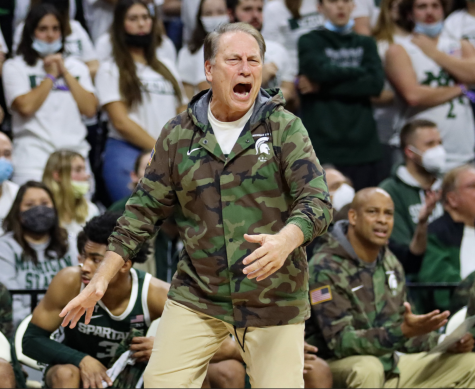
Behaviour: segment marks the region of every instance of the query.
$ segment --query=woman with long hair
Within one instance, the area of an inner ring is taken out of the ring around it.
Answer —
[[[42,183],[30,181],[21,186],[9,213],[3,222],[5,234],[0,237],[0,281],[9,289],[17,289],[40,290],[47,289],[52,279],[63,267],[78,265],[77,250],[73,240],[68,240],[68,234],[60,225],[53,196],[49,189]],[[29,296],[15,296],[13,304],[13,317],[15,326],[30,313]]]
[[[186,102],[182,85],[173,63],[164,59],[158,59],[156,55],[157,43],[157,21],[152,16],[144,0],[120,0],[116,7],[111,32],[113,55],[112,60],[101,63],[96,79],[96,85],[100,103],[109,116],[109,137],[106,143],[104,155],[103,175],[106,186],[112,201],[116,201],[130,194],[129,182],[136,158],[144,150],[152,150],[164,125],[179,112],[183,109]]]
[[[21,184],[29,180],[40,181],[49,155],[59,149],[75,149],[86,159],[89,149],[86,139],[86,128],[82,121],[81,114],[91,118],[96,114],[97,102],[87,66],[76,58],[64,55],[66,33],[62,17],[52,4],[41,4],[32,8],[27,17],[20,44],[17,51],[17,56],[5,62],[2,76],[7,104],[13,114],[12,125],[14,139],[13,148],[14,182]]]
[[[379,97],[372,99],[373,105],[373,112],[378,132],[379,138],[383,148],[383,156],[381,170],[381,181],[390,175],[393,164],[402,162],[401,156],[398,148],[399,144],[399,136],[396,127],[396,120],[398,113],[398,108],[395,93],[389,81],[385,79],[385,83],[383,91]],[[386,53],[390,45],[399,42],[404,39],[409,39],[409,33],[405,28],[405,23],[402,23],[399,16],[399,7],[402,0],[382,0],[380,7],[380,12],[377,22],[373,31],[373,35],[377,42],[378,50],[383,66],[386,61]]]
[[[67,230],[71,235],[76,235],[80,232],[87,221],[100,214],[98,208],[85,197],[90,188],[90,176],[86,170],[86,164],[84,159],[80,154],[70,150],[61,150],[51,154],[46,165],[43,177],[43,182],[51,191],[56,202],[58,214],[61,226]]]
[[[154,7],[152,17],[156,18],[157,28],[156,27],[157,41],[157,49],[156,54],[157,58],[161,59],[163,58],[174,63],[176,62],[177,56],[177,52],[175,46],[172,41],[167,35],[163,25],[163,21],[160,17],[161,13],[155,11]],[[107,31],[99,37],[95,43],[96,51],[100,62],[111,59],[112,55],[111,31]]]
[[[318,0],[284,0],[280,1],[270,1],[265,4],[263,17],[264,23],[262,34],[266,40],[276,41],[281,44],[287,49],[296,76],[298,72],[298,41],[301,36],[319,27],[323,26],[325,19],[323,15],[318,11],[317,4]]]
[[[225,0],[201,0],[196,19],[195,29],[189,44],[180,50],[178,58],[178,69],[186,91],[187,97],[191,99],[196,93],[210,88],[205,76],[204,63],[204,42],[206,35],[212,31],[221,24],[226,23],[230,21]]]
[[[92,78],[94,77],[99,65],[97,55],[91,40],[87,32],[78,21],[70,19],[70,5],[68,1],[62,0],[31,0],[31,7],[40,4],[50,4],[54,6],[61,16],[65,29],[65,55],[69,55],[74,57],[85,63],[89,70]],[[13,50],[15,53],[20,43],[24,26],[24,22],[22,22],[16,27],[13,39]]]

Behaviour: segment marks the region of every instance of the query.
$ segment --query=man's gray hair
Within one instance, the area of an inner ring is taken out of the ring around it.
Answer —
[[[255,38],[257,42],[259,47],[262,60],[264,60],[264,56],[266,51],[266,46],[265,41],[263,37],[259,31],[252,26],[246,23],[238,22],[240,23],[235,23],[223,24],[219,26],[216,30],[208,34],[204,42],[204,60],[214,63],[217,54],[219,43],[221,36],[227,33],[242,32],[250,35]]]

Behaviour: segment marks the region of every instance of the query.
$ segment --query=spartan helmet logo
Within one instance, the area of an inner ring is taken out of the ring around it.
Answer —
[[[270,149],[268,144],[265,143],[269,141],[269,136],[264,136],[259,138],[256,142],[255,147],[256,151],[256,155],[258,155],[258,159],[260,162],[264,162],[270,159]]]
[[[391,290],[392,294],[395,295],[397,294],[398,283],[397,278],[393,272],[392,271],[389,275],[388,281],[388,285]]]

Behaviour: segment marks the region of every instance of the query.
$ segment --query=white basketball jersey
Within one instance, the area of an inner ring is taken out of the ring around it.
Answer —
[[[447,152],[447,169],[451,169],[474,159],[475,131],[475,126],[473,114],[469,100],[464,95],[433,108],[411,107],[404,103],[401,105],[398,129],[406,123],[415,119],[426,119],[436,123],[440,131],[444,147]],[[456,84],[455,80],[450,75],[431,59],[425,55],[419,47],[412,43],[410,39],[405,39],[398,42],[406,51],[410,58],[419,83],[423,85],[434,87],[452,86]],[[438,50],[454,56],[461,56],[461,42],[448,37],[440,36],[438,43]]]

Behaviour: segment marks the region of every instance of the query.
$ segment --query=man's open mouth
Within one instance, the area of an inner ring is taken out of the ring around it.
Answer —
[[[252,89],[252,84],[248,83],[238,83],[233,89],[234,94],[240,97],[247,97],[251,91]]]

